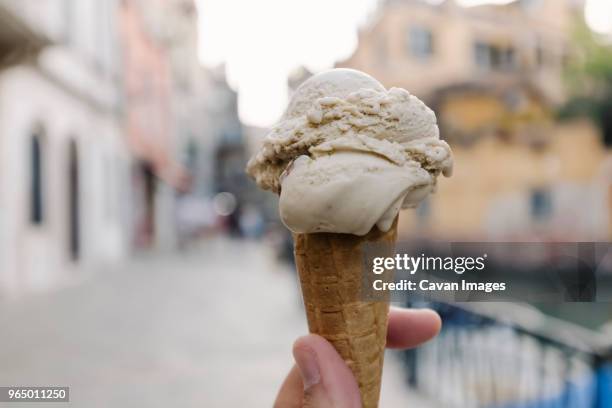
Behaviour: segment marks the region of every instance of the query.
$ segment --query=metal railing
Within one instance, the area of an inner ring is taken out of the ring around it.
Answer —
[[[425,305],[438,310],[445,324],[438,338],[422,347],[404,352],[403,359],[408,381],[415,388],[443,407],[456,408],[486,407],[491,408],[595,408],[612,407],[612,354],[606,336],[543,314],[527,306],[509,303],[452,304],[435,303]]]

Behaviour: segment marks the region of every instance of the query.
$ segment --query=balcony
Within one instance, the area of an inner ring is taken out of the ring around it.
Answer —
[[[0,68],[5,68],[36,56],[40,50],[49,44],[49,40],[34,31],[20,18],[4,6],[0,4]]]

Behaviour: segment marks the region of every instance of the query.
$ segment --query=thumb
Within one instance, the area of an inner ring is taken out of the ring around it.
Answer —
[[[323,338],[317,335],[310,335],[297,339],[293,348],[293,354],[304,385],[304,408],[361,408],[361,399],[359,389],[356,381],[351,371],[331,344]]]

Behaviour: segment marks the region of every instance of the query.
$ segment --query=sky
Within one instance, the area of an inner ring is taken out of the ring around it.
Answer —
[[[229,84],[239,92],[239,116],[246,125],[268,127],[278,120],[287,102],[287,75],[301,64],[315,71],[331,68],[335,62],[351,55],[357,44],[357,28],[366,21],[375,9],[378,0],[198,0],[200,16],[200,57],[205,66],[216,66],[224,62]],[[612,33],[612,0],[587,0],[585,15],[588,23],[595,31]],[[509,0],[459,0],[465,5],[488,3],[507,3]]]

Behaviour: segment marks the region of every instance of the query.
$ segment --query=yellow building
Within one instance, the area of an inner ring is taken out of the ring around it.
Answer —
[[[574,19],[582,10],[577,0],[519,0],[506,5],[486,5],[467,8],[460,6],[453,0],[447,0],[437,6],[422,0],[387,0],[382,2],[378,13],[366,27],[359,32],[359,47],[350,58],[337,64],[339,66],[358,67],[385,81],[387,85],[404,87],[420,97],[427,97],[433,90],[455,84],[476,81],[480,83],[514,83],[518,79],[535,83],[551,100],[561,101],[563,97],[561,73],[564,62],[570,54],[569,39]]]
[[[359,45],[352,56],[336,66],[356,68],[372,74],[388,87],[399,86],[407,89],[427,102],[437,113],[442,135],[452,145],[456,164],[455,173],[451,179],[440,179],[438,192],[415,211],[405,212],[402,217],[402,235],[428,234],[449,239],[526,239],[583,240],[606,239],[610,236],[608,187],[611,176],[605,172],[607,153],[597,129],[590,122],[556,123],[553,112],[566,98],[562,75],[564,66],[573,54],[570,38],[574,22],[581,14],[583,4],[575,0],[519,0],[506,5],[490,5],[464,8],[449,0],[438,5],[416,0],[387,0],[382,3],[377,15],[359,34]]]

